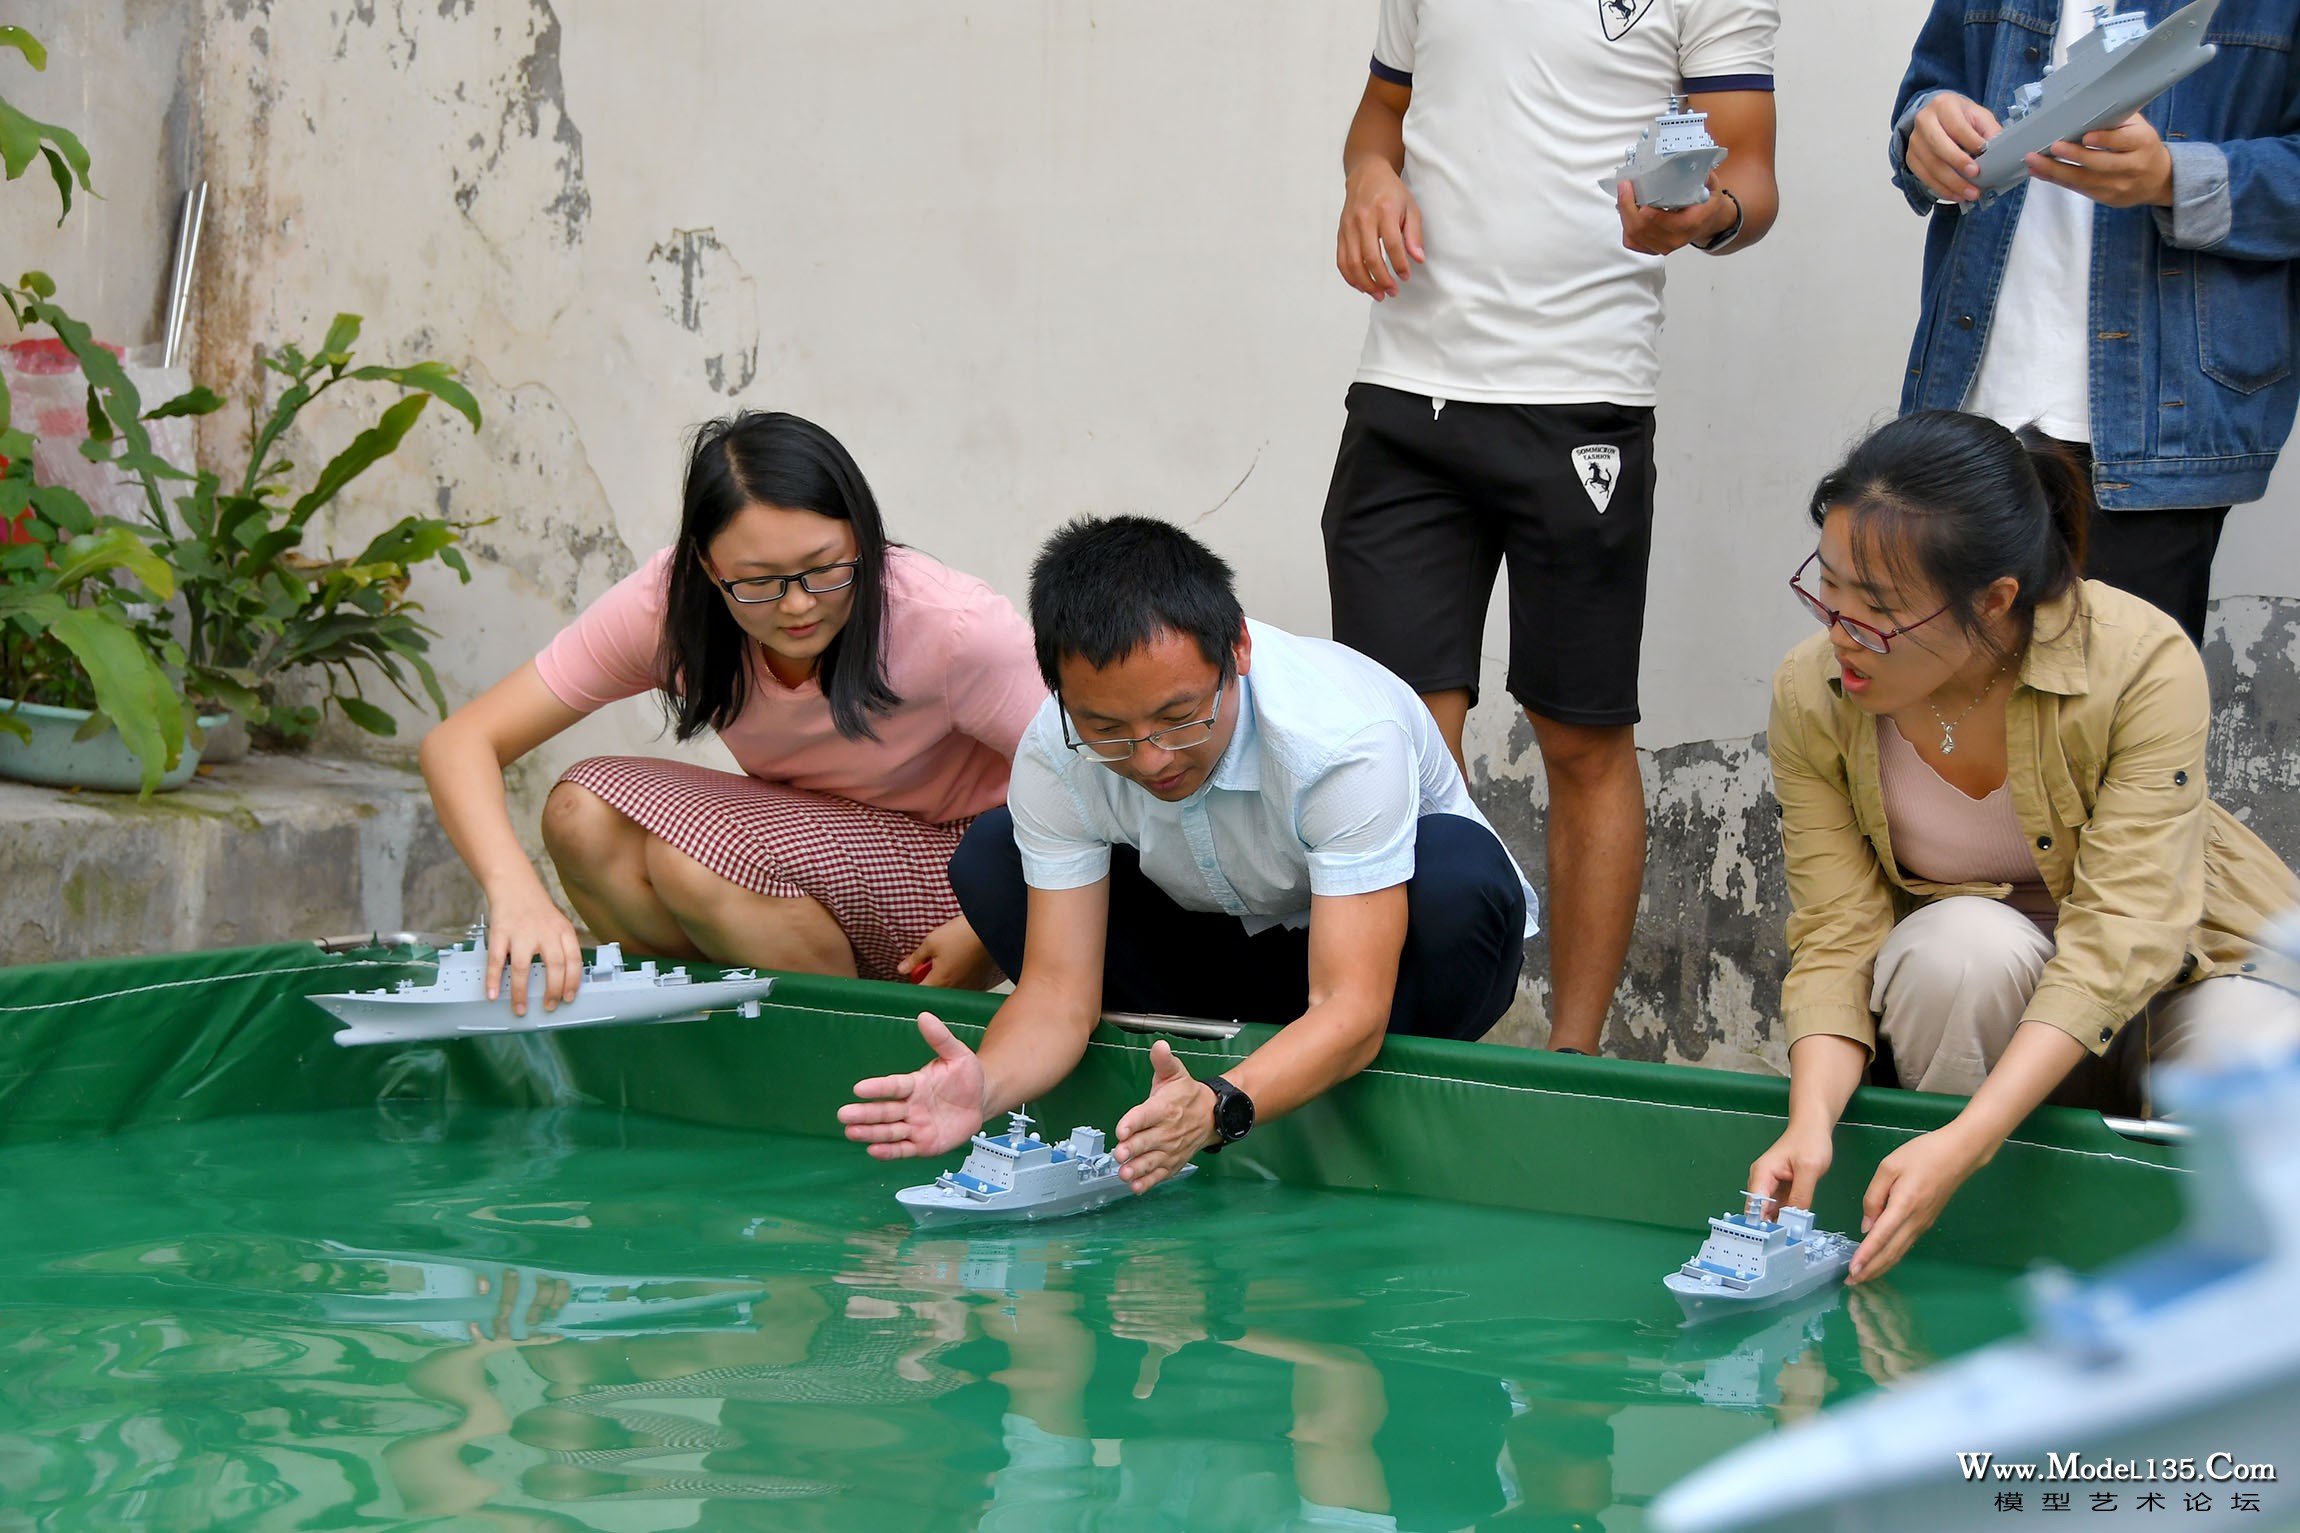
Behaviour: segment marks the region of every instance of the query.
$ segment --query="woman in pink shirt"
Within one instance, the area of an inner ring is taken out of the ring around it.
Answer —
[[[789,414],[748,412],[703,427],[690,454],[678,541],[614,587],[531,661],[431,731],[421,761],[443,826],[484,889],[491,915],[491,975],[512,963],[514,1006],[523,1009],[529,961],[545,965],[547,1006],[573,995],[582,971],[575,928],[551,897],[511,826],[502,776],[507,766],[600,706],[657,690],[682,741],[714,731],[742,768],[740,775],[647,756],[589,758],[565,773],[544,806],[542,836],[572,904],[595,935],[645,953],[810,972],[982,987],[997,973],[959,911],[947,879],[947,861],[974,815],[1004,801],[1011,754],[1044,695],[1026,623],[986,584],[886,539],[872,492],[846,450],[823,429]]]

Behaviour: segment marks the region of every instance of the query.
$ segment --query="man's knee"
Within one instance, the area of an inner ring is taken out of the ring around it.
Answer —
[[[1524,888],[1516,867],[1493,831],[1463,816],[1430,815],[1417,822],[1416,874],[1408,886],[1408,927],[1401,957],[1398,1002],[1392,1018],[1392,1030],[1468,1038],[1482,1037],[1511,1002],[1522,961],[1526,910]]]
[[[948,871],[952,889],[963,914],[1002,970],[1011,976],[1019,974],[1027,908],[1027,891],[1009,810],[999,805],[976,817],[951,858]]]
[[[1572,725],[1529,712],[1546,776],[1571,786],[1594,785],[1607,782],[1625,773],[1637,773],[1634,725]]]

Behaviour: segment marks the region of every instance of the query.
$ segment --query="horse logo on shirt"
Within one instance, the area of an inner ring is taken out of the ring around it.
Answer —
[[[1577,479],[1599,514],[1603,514],[1608,508],[1620,476],[1621,454],[1617,447],[1609,445],[1585,445],[1573,449],[1571,455]]]
[[[1655,0],[1597,0],[1600,21],[1608,41],[1618,41],[1637,24],[1650,9]]]

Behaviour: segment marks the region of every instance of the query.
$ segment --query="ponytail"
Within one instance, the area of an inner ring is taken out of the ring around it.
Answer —
[[[2037,607],[2067,594],[2082,577],[2087,521],[2095,499],[2085,473],[2065,450],[2031,426],[2017,434],[1991,419],[1959,412],[1926,410],[1889,422],[1857,445],[1816,487],[1808,510],[1817,529],[1834,509],[1848,512],[1856,572],[1876,567],[1905,590],[1912,579],[1931,589],[1956,624],[1975,640],[1989,641],[1979,608],[1986,591],[2008,576],[2019,586],[2012,611],[2025,630]]]
[[[2031,423],[2016,434],[2039,480],[2059,542],[2062,567],[2046,580],[2047,590],[2039,594],[2040,602],[2061,594],[2082,580],[2090,520],[2096,501],[2089,474],[2067,447]]]

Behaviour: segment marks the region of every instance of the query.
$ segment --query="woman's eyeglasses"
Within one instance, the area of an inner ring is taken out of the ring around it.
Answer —
[[[847,560],[815,567],[791,576],[769,576],[732,580],[720,578],[713,571],[712,578],[735,602],[742,604],[770,604],[782,600],[793,583],[809,594],[827,594],[850,587],[856,580],[860,560]]]
[[[1825,626],[1833,625],[1841,629],[1861,647],[1879,655],[1889,653],[1890,641],[1928,623],[1950,609],[1946,606],[1918,621],[1887,631],[1847,616],[1824,603],[1800,582],[1804,574],[1819,557],[1817,549],[1789,580],[1791,588],[1808,612]]]

